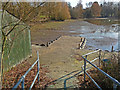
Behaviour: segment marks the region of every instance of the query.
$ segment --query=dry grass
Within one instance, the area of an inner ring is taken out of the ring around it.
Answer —
[[[119,20],[117,21],[110,19],[87,19],[84,21],[86,21],[93,24],[100,25],[109,25],[116,24],[120,24],[120,21]]]
[[[46,44],[46,43],[51,41],[52,40],[56,39],[58,36],[63,35],[65,34],[64,29],[65,28],[70,24],[75,22],[77,20],[67,20],[65,21],[51,21],[43,23],[37,23],[39,22],[35,23],[30,23],[31,29],[31,34],[32,44],[36,44],[37,43],[42,44],[42,43]]]
[[[58,30],[63,29],[64,26],[67,25],[72,22],[77,21],[75,20],[68,20],[64,21],[52,21],[41,23],[30,23],[29,25],[31,26],[31,30],[33,31],[36,30],[34,31],[39,30]]]
[[[118,57],[118,53],[110,53],[108,58],[107,59],[111,60],[107,63],[102,63],[102,66],[99,68],[101,69],[107,73],[114,78],[118,80],[120,80],[119,73]],[[100,87],[104,88],[102,89],[109,88],[113,88],[113,83],[109,78],[105,76],[100,72],[98,70],[92,69],[89,71],[88,72],[91,76],[98,84],[99,86],[100,84]],[[82,83],[84,83],[83,76],[83,75],[80,76],[78,76],[79,82],[80,87],[89,88],[97,88],[94,84],[89,78],[89,77],[86,78],[86,82],[83,86]]]
[[[4,73],[3,79],[2,82],[2,88],[13,88],[17,83],[20,79],[30,67],[32,64],[30,64],[28,60],[26,61],[25,61],[15,67],[14,67],[10,70],[9,71]],[[42,65],[41,65],[39,73],[40,73],[40,82],[39,84],[37,80],[36,80],[34,85],[33,88],[33,89],[36,88],[44,88],[46,84],[50,82],[54,80],[52,79],[47,77],[46,74],[47,73],[49,72],[48,68],[42,67]],[[34,79],[36,74],[37,74],[37,65],[35,65],[27,75],[26,75],[24,84],[25,88],[29,88],[32,83]],[[18,88],[22,88],[21,85],[21,83],[18,87]]]

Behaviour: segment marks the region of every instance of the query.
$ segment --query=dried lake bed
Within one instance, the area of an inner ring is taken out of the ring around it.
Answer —
[[[57,37],[66,35],[77,36],[85,37],[87,39],[87,43],[86,44],[88,48],[86,49],[99,49],[111,51],[112,46],[114,46],[114,50],[117,51],[118,51],[119,47],[118,46],[120,25],[116,24],[108,25],[98,25],[92,24],[86,21],[80,20],[76,20],[71,22],[68,21],[68,23],[61,26],[63,28],[58,28],[57,30],[53,28],[54,29],[44,30],[40,29],[31,31],[32,39],[32,44],[37,44],[35,43],[42,44],[46,44],[47,42],[51,42],[51,41],[56,39]]]

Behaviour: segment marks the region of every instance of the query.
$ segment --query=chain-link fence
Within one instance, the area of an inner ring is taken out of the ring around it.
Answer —
[[[15,24],[17,24],[19,20],[5,11],[3,14],[2,23],[2,29],[6,35],[7,34],[8,34],[5,41],[4,40],[3,36],[4,37],[3,35],[2,38],[2,44],[4,41],[5,45],[4,49],[3,64],[3,72],[8,70],[15,65],[26,59],[27,57],[31,55],[31,45],[30,32],[29,27],[22,22],[17,25]],[[16,27],[13,29],[14,25]],[[11,31],[12,29],[12,32],[9,31]]]

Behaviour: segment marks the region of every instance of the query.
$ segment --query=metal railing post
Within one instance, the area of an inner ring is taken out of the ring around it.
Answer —
[[[39,60],[38,62],[38,83],[39,81]]]
[[[37,68],[38,78],[38,83],[39,81],[39,52],[37,51],[38,60],[37,64]]]
[[[21,85],[22,90],[24,90],[24,81],[26,76],[37,63],[37,73],[30,87],[30,90],[31,90],[33,86],[35,83],[36,79],[38,79],[38,83],[40,81],[39,77],[40,79],[39,75],[39,71],[40,67],[39,62],[39,52],[37,50],[37,55],[38,57],[36,61],[35,61],[33,65],[32,63],[32,65],[25,73],[17,83],[12,89],[12,90],[16,89],[19,85],[20,83]]]
[[[116,90],[117,88],[117,86],[114,82],[113,84],[113,90]]]
[[[91,62],[93,62],[93,60],[91,61],[87,60],[87,56],[93,53],[98,52],[99,52],[98,55],[99,53],[99,58],[95,58],[94,61],[97,59],[99,59],[99,64],[100,66],[101,56],[101,50],[98,50],[90,53],[88,53],[84,55],[82,55],[82,57],[84,60],[84,68],[83,70],[83,65],[82,68],[82,72],[84,70],[84,81],[85,83],[85,78],[86,76],[85,75],[89,75],[88,76],[100,90],[102,88],[93,80],[95,79],[91,79],[93,78],[86,72],[86,66],[88,63],[90,64],[99,71],[105,75],[103,76],[106,76],[111,80],[113,81],[113,90],[116,90],[118,85],[119,86],[120,86],[120,82],[114,78],[110,76],[110,75],[106,73]],[[87,61],[87,64],[86,63]]]
[[[64,90],[67,90],[66,85],[66,79],[64,82]]]
[[[101,64],[101,62],[100,64],[101,60],[101,50],[99,50],[99,68]]]
[[[84,58],[84,83],[85,81],[86,75],[85,77],[86,71],[86,60]],[[85,58],[87,59],[87,54]]]
[[[21,84],[22,88],[22,90],[24,90],[24,77]]]

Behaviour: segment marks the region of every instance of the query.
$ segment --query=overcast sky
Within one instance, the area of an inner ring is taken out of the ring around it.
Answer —
[[[91,2],[98,1],[98,3],[102,3],[100,2],[105,1],[103,0],[82,0],[83,8],[87,7],[86,6],[86,3]],[[71,3],[72,7],[76,6],[79,0],[64,0]],[[105,0],[107,2],[108,1],[113,1],[111,2],[115,1],[113,2],[119,1],[120,1],[120,0]]]

